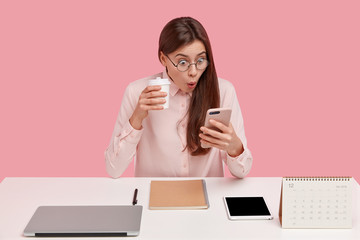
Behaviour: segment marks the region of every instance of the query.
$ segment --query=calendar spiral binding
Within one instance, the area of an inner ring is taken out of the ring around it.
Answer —
[[[282,177],[287,181],[337,181],[350,181],[352,177],[348,176],[285,176],[287,177]]]

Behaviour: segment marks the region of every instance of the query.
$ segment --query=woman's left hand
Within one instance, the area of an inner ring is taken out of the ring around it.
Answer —
[[[231,157],[235,157],[240,155],[244,150],[243,145],[240,139],[236,134],[231,123],[227,126],[215,120],[211,119],[209,122],[217,128],[221,130],[221,132],[208,128],[204,126],[199,129],[204,133],[200,133],[199,135],[201,143],[207,146],[211,147],[215,147],[219,149],[227,152]]]

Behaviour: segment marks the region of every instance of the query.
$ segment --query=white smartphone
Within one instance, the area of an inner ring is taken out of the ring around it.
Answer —
[[[208,109],[207,114],[206,112],[205,122],[204,126],[208,128],[219,131],[221,130],[217,128],[210,124],[209,120],[212,119],[213,119],[222,123],[226,125],[227,126],[229,126],[231,115],[232,110],[229,108],[211,108],[213,109]],[[201,147],[204,148],[208,148],[210,147],[204,144],[201,144]]]
[[[262,196],[250,197],[235,197],[225,196],[224,201],[228,217],[231,220],[251,220],[260,219],[269,220],[274,219],[266,203],[264,198]]]

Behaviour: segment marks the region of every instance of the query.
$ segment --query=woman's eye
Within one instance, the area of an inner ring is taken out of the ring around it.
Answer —
[[[205,59],[204,58],[200,58],[196,61],[199,63],[201,63],[205,61]]]
[[[184,60],[180,60],[178,64],[179,65],[187,65],[187,61]]]

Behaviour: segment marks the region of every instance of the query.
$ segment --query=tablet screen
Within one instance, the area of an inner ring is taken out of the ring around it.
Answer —
[[[267,206],[263,197],[224,197],[227,208],[228,214],[230,218],[238,219],[253,218],[261,218],[268,219],[272,216]]]

